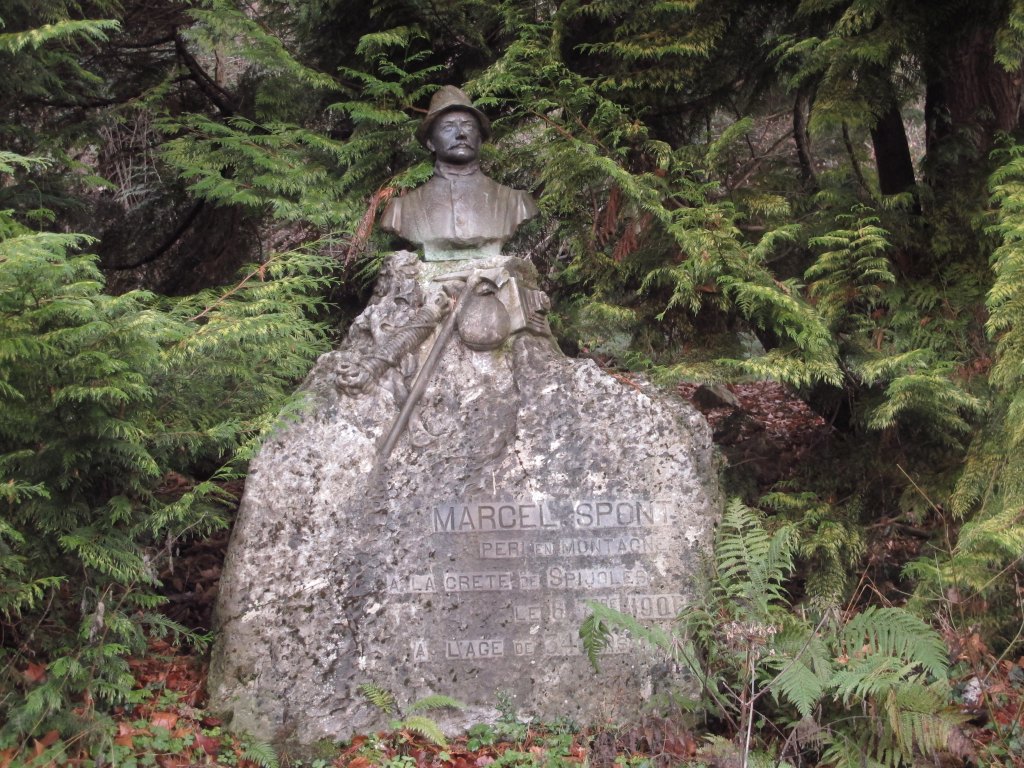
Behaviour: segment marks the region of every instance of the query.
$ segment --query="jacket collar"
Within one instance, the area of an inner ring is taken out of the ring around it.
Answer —
[[[457,178],[463,178],[475,175],[481,173],[480,168],[479,161],[473,161],[473,162],[461,165],[457,165],[443,162],[435,162],[434,175],[449,180]]]

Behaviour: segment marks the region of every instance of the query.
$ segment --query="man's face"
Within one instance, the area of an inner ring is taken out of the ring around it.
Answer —
[[[482,139],[480,127],[477,119],[473,113],[466,110],[457,109],[446,112],[436,119],[431,127],[426,143],[427,148],[435,153],[437,160],[454,164],[467,164],[477,159]]]

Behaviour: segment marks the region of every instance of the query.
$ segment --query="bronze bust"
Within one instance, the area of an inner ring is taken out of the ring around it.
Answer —
[[[521,223],[533,217],[539,210],[529,193],[499,184],[486,176],[479,169],[480,144],[491,136],[490,120],[472,104],[465,92],[452,86],[444,86],[433,95],[428,112],[416,134],[421,143],[435,155],[435,173],[427,183],[388,203],[381,220],[381,227],[423,247],[424,258],[429,261],[469,259],[497,256]]]

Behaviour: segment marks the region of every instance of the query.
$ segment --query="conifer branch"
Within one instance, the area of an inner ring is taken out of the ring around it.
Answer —
[[[237,110],[233,96],[220,86],[205,71],[188,50],[185,41],[177,31],[174,36],[175,50],[177,54],[191,74],[193,80],[206,97],[215,105],[224,117],[230,117],[235,115]]]

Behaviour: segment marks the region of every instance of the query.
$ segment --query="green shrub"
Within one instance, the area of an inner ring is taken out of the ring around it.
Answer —
[[[146,632],[188,634],[158,612],[157,572],[177,540],[225,528],[234,498],[227,483],[240,477],[244,462],[286,403],[291,389],[326,345],[324,329],[313,319],[332,265],[313,248],[271,256],[232,287],[173,300],[137,291],[118,296],[106,295],[95,258],[81,252],[90,239],[80,235],[32,231],[17,223],[9,212],[0,212],[0,525],[0,619],[3,625],[0,658],[0,748],[15,744],[24,735],[54,728],[67,733],[88,723],[95,711],[131,700],[133,679],[125,656],[145,650]]]

